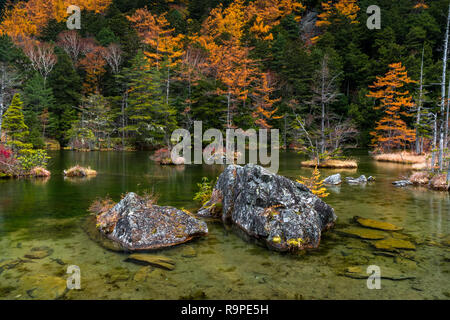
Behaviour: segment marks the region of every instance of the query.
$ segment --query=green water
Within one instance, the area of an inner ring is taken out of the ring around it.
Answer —
[[[176,261],[176,268],[170,271],[148,268],[126,261],[127,254],[108,251],[89,238],[82,228],[89,204],[97,197],[108,195],[115,200],[128,191],[140,192],[150,190],[160,194],[159,204],[195,210],[196,204],[191,200],[196,190],[196,184],[204,176],[215,178],[224,168],[220,166],[204,166],[164,167],[153,164],[146,152],[123,153],[117,152],[102,152],[80,153],[65,151],[52,153],[50,168],[53,176],[47,180],[0,180],[0,264],[25,259],[16,266],[0,269],[0,299],[28,299],[40,297],[29,290],[40,285],[29,281],[30,276],[66,280],[67,265],[78,265],[81,270],[81,290],[66,291],[63,299],[169,299],[192,298],[223,299],[450,299],[450,250],[448,244],[450,209],[450,194],[419,188],[396,189],[390,183],[409,173],[408,166],[373,162],[363,153],[354,155],[360,162],[359,170],[341,171],[344,176],[374,175],[378,179],[375,183],[362,186],[344,185],[329,189],[330,195],[325,201],[335,208],[338,219],[335,229],[323,235],[320,249],[296,255],[276,253],[241,239],[233,230],[208,220],[209,236],[171,249],[157,252]],[[337,231],[353,224],[352,217],[356,215],[388,222],[404,228],[397,236],[412,241],[417,249],[390,256],[380,255],[372,248],[373,242],[343,236]],[[368,290],[365,279],[355,279],[342,275],[347,267],[360,266],[365,272],[368,265],[378,265],[383,270],[393,270],[412,279],[404,280],[381,279],[381,290]],[[279,174],[292,178],[310,174],[310,170],[298,167],[301,157],[294,153],[282,153]],[[97,177],[89,179],[64,180],[62,170],[76,164],[90,166],[98,171]],[[51,247],[51,256],[31,260],[23,258],[33,247]],[[323,177],[337,171],[322,170]],[[186,250],[195,251],[195,256],[185,254]],[[146,281],[138,276],[147,273]]]

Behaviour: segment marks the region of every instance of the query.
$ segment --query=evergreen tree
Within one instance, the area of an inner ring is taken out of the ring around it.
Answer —
[[[134,60],[131,68],[125,70],[124,74],[129,81],[128,85],[129,89],[128,108],[126,112],[129,120],[127,126],[123,129],[134,137],[136,145],[141,148],[150,145],[170,144],[170,135],[172,130],[176,128],[175,115],[175,110],[166,103],[162,92],[160,74],[156,68],[151,68],[143,53],[140,51]]]
[[[13,148],[16,151],[24,147],[26,139],[29,134],[29,129],[24,121],[23,106],[23,102],[21,101],[20,94],[15,94],[12,100],[11,104],[7,110],[4,116],[4,129],[6,130],[8,138],[8,142]]]
[[[71,123],[77,119],[76,107],[79,105],[81,88],[81,81],[79,76],[75,70],[70,59],[64,51],[58,49],[58,61],[53,70],[49,78],[49,84],[53,91],[55,101],[53,105],[48,109],[50,114],[49,129],[49,134],[58,140],[63,146],[67,141],[65,138],[65,132],[71,127]]]

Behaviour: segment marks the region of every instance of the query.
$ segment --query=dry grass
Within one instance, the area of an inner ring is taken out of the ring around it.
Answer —
[[[97,174],[97,172],[89,167],[85,168],[78,165],[77,165],[73,167],[72,167],[67,170],[64,171],[64,175],[67,177],[85,177],[96,176]]]
[[[50,177],[51,174],[50,171],[49,171],[42,167],[35,167],[30,170],[30,175],[34,177]]]
[[[386,153],[374,155],[374,159],[377,161],[386,162],[390,162],[408,164],[413,164],[422,165],[426,166],[426,162],[427,156],[425,155],[417,155],[413,153],[403,151],[405,152],[391,153]]]
[[[318,167],[319,168],[324,168],[345,169],[350,169],[357,168],[358,166],[357,161],[352,159],[341,160],[335,159],[332,159],[321,162]],[[315,167],[317,162],[314,160],[310,160],[308,161],[304,161],[300,164],[304,167],[310,167],[314,168]]]
[[[429,184],[431,189],[442,191],[447,191],[449,190],[449,186],[446,180],[446,174],[440,174],[435,176],[430,180]]]
[[[416,185],[428,185],[428,184],[430,181],[430,174],[427,172],[415,172],[417,173],[413,173],[409,179],[409,181]]]
[[[94,201],[90,206],[88,210],[92,213],[96,215],[99,215],[108,211],[115,205],[115,203],[111,198],[107,197],[103,198],[99,198]]]
[[[156,205],[159,198],[159,194],[155,193],[152,191],[148,191],[143,194],[142,199],[144,200],[147,207],[151,207],[154,205]]]

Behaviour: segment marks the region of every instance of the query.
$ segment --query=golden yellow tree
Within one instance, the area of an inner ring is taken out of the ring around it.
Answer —
[[[23,39],[38,36],[50,19],[54,19],[59,22],[64,21],[68,15],[67,8],[71,5],[76,5],[82,10],[93,11],[97,13],[103,13],[110,5],[113,0],[31,0],[27,1],[19,1],[4,11],[3,20],[0,26],[0,34],[8,34],[14,41],[19,42]]]
[[[360,23],[356,20],[357,18],[357,14],[361,8],[357,4],[357,0],[339,0],[333,1],[322,2],[322,6],[323,12],[318,15],[319,20],[315,24],[320,27],[328,26],[332,24],[332,20],[335,22],[346,20],[350,21],[350,23],[355,24]]]
[[[376,124],[375,131],[370,134],[373,136],[372,143],[379,151],[389,151],[406,147],[408,143],[415,141],[415,130],[408,127],[404,119],[412,116],[411,110],[414,106],[410,92],[404,89],[404,85],[415,82],[410,79],[404,66],[400,62],[389,65],[389,71],[383,76],[378,76],[373,85],[369,86],[372,90],[367,96],[377,99],[381,102],[375,106],[375,110],[382,110],[384,114],[382,118]]]
[[[297,182],[303,184],[309,188],[313,194],[314,194],[320,198],[324,198],[328,196],[327,190],[324,186],[324,180],[319,179],[321,175],[317,166],[316,166],[312,173],[311,177],[306,177],[300,176]]]
[[[279,119],[283,117],[279,116],[274,116],[278,109],[272,106],[281,99],[272,99],[271,95],[275,89],[273,85],[272,80],[273,76],[269,73],[262,73],[260,77],[259,83],[258,87],[254,90],[253,94],[255,102],[255,111],[253,112],[253,116],[255,119],[255,124],[262,128],[267,129],[272,127],[269,123],[270,120]]]

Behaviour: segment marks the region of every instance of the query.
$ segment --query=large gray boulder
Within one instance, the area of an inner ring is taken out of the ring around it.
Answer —
[[[297,250],[308,248],[318,248],[322,232],[332,227],[337,219],[332,208],[316,196],[305,186],[289,179],[272,173],[258,165],[249,164],[244,167],[233,165],[228,166],[220,176],[214,189],[211,200],[199,210],[198,215],[206,217],[216,217],[227,223],[235,224],[248,235],[266,242],[268,246],[278,251]]]
[[[154,205],[134,193],[128,193],[122,200],[110,209],[105,212],[100,213],[97,217],[97,228],[108,238],[118,243],[124,248],[130,250],[141,250],[158,249],[173,246],[207,234],[208,230],[206,223],[196,218],[187,212],[171,207]]]

